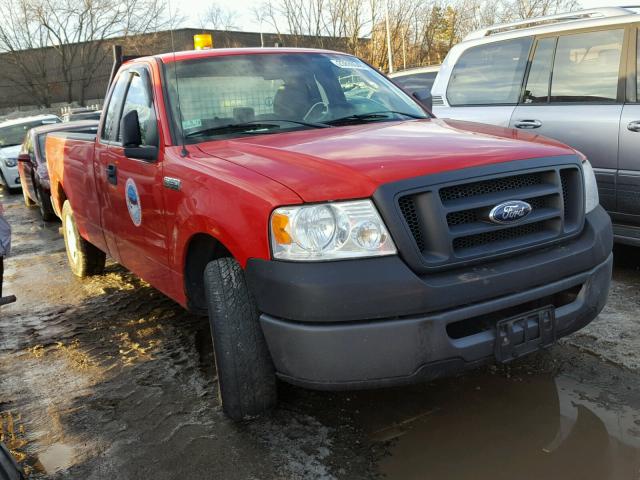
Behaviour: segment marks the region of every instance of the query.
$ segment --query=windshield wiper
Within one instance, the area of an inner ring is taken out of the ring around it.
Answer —
[[[284,119],[271,119],[264,121],[253,121],[230,124],[206,128],[189,132],[185,134],[187,138],[218,133],[255,133],[261,130],[267,130],[267,131],[282,128],[277,124],[271,122],[285,122],[313,128],[326,128],[330,126],[326,124],[306,122]]]
[[[325,121],[326,124],[335,125],[353,123],[363,123],[369,121],[375,121],[383,119],[389,119],[391,115],[402,115],[410,118],[419,119],[429,118],[409,113],[389,110],[390,111],[383,111],[349,115],[330,120]]]

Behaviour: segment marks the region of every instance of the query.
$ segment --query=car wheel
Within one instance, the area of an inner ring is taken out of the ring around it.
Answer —
[[[233,258],[220,258],[211,262],[206,266],[204,274],[205,293],[214,348],[214,352],[219,382],[219,395],[224,413],[233,420],[240,420],[261,414],[274,407],[277,402],[277,383],[273,364],[259,321],[259,312],[247,285],[242,268]]]
[[[52,206],[50,196],[46,195],[43,191],[41,186],[37,186],[36,189],[40,211],[42,218],[45,222],[53,221],[56,217],[55,213]]]
[[[35,206],[36,203],[29,197],[27,190],[23,183],[22,188],[22,192],[24,200],[24,202],[27,207],[31,207]]]
[[[73,274],[79,277],[85,277],[102,273],[104,269],[106,258],[106,254],[92,244],[81,237],[78,231],[69,201],[65,201],[62,210],[62,222],[64,238],[68,261]]]

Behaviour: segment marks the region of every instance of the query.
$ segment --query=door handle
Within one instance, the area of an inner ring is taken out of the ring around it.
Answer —
[[[633,121],[629,123],[627,127],[629,131],[636,132],[640,132],[640,121]]]
[[[112,184],[117,186],[117,169],[116,165],[110,164],[106,166],[107,181]]]
[[[542,126],[542,122],[538,120],[522,120],[515,122],[514,126],[517,128],[522,129],[534,129],[539,128]]]

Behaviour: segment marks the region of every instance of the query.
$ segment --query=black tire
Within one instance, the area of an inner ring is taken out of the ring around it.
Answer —
[[[25,478],[23,469],[20,467],[16,461],[11,455],[8,449],[0,442],[0,478],[10,480],[22,480]]]
[[[36,192],[38,199],[39,207],[42,218],[45,222],[50,222],[57,218],[52,206],[50,196],[43,193],[42,187],[38,185],[36,188]]]
[[[104,270],[106,258],[106,254],[80,236],[78,231],[69,201],[65,201],[62,210],[62,226],[67,256],[70,267],[74,275],[82,278],[87,276],[101,274]]]
[[[25,205],[29,208],[33,207],[36,203],[31,199],[24,184],[21,180],[22,186],[22,192],[24,200]]]
[[[205,268],[204,277],[205,293],[214,348],[214,352],[219,382],[219,393],[224,413],[233,420],[240,420],[259,415],[274,407],[277,402],[277,383],[273,364],[259,321],[259,312],[247,285],[242,268],[233,258],[220,258],[209,263]]]

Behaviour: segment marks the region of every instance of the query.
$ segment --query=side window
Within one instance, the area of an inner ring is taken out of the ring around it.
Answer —
[[[129,72],[124,72],[118,77],[116,85],[115,85],[107,108],[105,121],[101,138],[110,141],[115,141],[118,132],[119,112],[126,89],[127,84],[130,76]]]
[[[430,91],[438,72],[425,72],[419,73],[409,74],[393,78],[396,83],[404,88],[411,93],[422,90],[426,90]]]
[[[636,72],[637,97],[636,101],[640,103],[640,28],[637,33],[637,44],[636,49],[637,53]]]
[[[556,37],[542,39],[538,41],[530,69],[528,77],[523,100],[525,104],[540,103],[545,103],[549,101],[549,91],[552,67],[557,38]]]
[[[624,34],[624,29],[606,31],[600,31],[562,36],[558,40],[553,70],[550,102],[593,102],[616,101],[617,97],[619,73]]]
[[[155,130],[152,124],[155,120],[152,107],[152,100],[144,80],[136,71],[131,75],[131,82],[126,95],[126,99],[123,107],[122,116],[126,115],[130,111],[135,110],[138,112],[142,141],[142,145],[155,145]],[[118,132],[118,141],[121,141],[121,136]]]
[[[504,104],[517,104],[530,48],[533,40],[531,36],[516,39],[482,45],[470,48],[461,55],[453,70],[447,91],[447,97],[450,105],[481,105]]]

